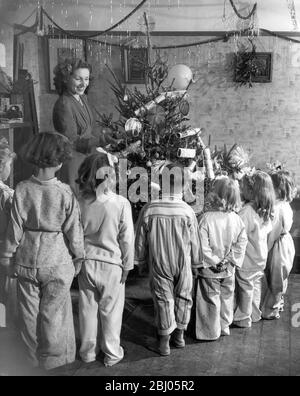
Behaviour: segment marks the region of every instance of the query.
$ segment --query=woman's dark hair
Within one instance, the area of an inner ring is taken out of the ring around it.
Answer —
[[[205,202],[205,211],[227,211],[225,212],[237,211],[241,208],[241,203],[239,185],[237,181],[225,176],[218,178],[214,181],[211,192],[208,195]]]
[[[92,69],[91,65],[83,60],[79,59],[65,59],[64,61],[56,65],[53,71],[54,75],[55,75],[54,79],[54,83],[57,93],[60,95],[67,91],[67,85],[71,75],[76,71],[74,70],[83,69],[88,69],[92,74]],[[90,81],[93,79],[90,75]]]
[[[67,137],[58,133],[54,132],[43,132],[36,135],[22,148],[21,153],[21,157],[26,161],[42,169],[51,167],[55,167],[68,160],[72,157],[72,148],[71,143]]]
[[[96,195],[96,190],[99,185],[106,179],[97,177],[97,173],[99,169],[103,168],[104,170],[110,167],[109,161],[107,155],[104,153],[97,153],[89,156],[85,158],[85,159],[79,168],[78,173],[78,178],[76,182],[79,186],[80,193],[84,198],[95,197]]]
[[[291,202],[294,198],[295,197],[296,189],[295,183],[293,178],[289,171],[283,170],[277,170],[279,171],[275,171],[270,174],[273,184],[275,191],[276,197],[280,200]]]
[[[243,182],[243,195],[246,196],[246,200],[252,203],[254,209],[258,214],[265,222],[273,218],[273,212],[275,201],[275,193],[271,177],[266,173],[262,171],[257,170],[252,176],[248,177],[244,180],[245,184]],[[247,194],[244,193],[247,192]]]

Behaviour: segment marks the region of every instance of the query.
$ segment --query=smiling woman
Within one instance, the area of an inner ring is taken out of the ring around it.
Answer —
[[[83,60],[69,60],[67,59],[63,62],[58,64],[54,70],[55,77],[54,84],[57,92],[60,96],[54,105],[53,114],[53,123],[56,131],[63,134],[69,138],[73,146],[73,158],[65,166],[62,170],[61,176],[62,180],[70,185],[75,192],[77,191],[75,180],[77,177],[77,171],[86,156],[92,152],[95,147],[99,146],[99,138],[92,134],[93,126],[93,116],[91,111],[85,94],[90,82],[91,76],[91,66]]]

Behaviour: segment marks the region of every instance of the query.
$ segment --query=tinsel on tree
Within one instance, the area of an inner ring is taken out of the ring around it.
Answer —
[[[232,174],[247,163],[246,153],[236,145],[228,152],[215,151],[212,159],[210,148],[204,144],[201,135],[203,130],[198,126],[191,125],[188,116],[190,108],[187,91],[193,80],[193,74],[187,65],[176,65],[171,68],[157,55],[152,63],[150,54],[151,50],[150,37],[148,33],[148,43],[149,57],[147,62],[139,65],[144,69],[145,77],[145,84],[143,92],[136,87],[129,89],[109,68],[112,78],[110,85],[116,99],[116,109],[119,115],[119,119],[115,121],[113,115],[99,114],[100,118],[99,123],[108,132],[109,142],[105,149],[119,159],[127,159],[128,173],[134,167],[141,167],[147,170],[149,176],[154,168],[159,172],[169,161],[190,168],[191,190],[193,194],[196,182],[205,182],[205,193],[207,193],[216,174]],[[133,204],[134,217],[138,214],[144,202]],[[148,196],[151,197],[151,177],[149,177]]]
[[[117,100],[116,109],[120,115],[118,120],[113,120],[113,115],[100,114],[100,124],[104,129],[109,130],[109,144],[105,149],[120,159],[127,159],[128,172],[134,167],[143,167],[150,174],[152,169],[162,169],[165,164],[171,161],[191,169],[191,178],[196,177],[204,179],[204,175],[200,174],[196,166],[203,166],[204,157],[210,158],[209,150],[204,144],[200,136],[202,132],[201,128],[195,128],[190,124],[188,116],[190,107],[188,101],[187,90],[192,81],[193,75],[189,68],[184,65],[178,65],[169,70],[167,63],[158,56],[153,63],[143,65],[145,72],[145,88],[143,92],[135,87],[132,91],[120,81],[111,69],[112,80],[110,84]],[[172,74],[183,72],[187,74],[186,79],[186,86],[182,87],[182,82],[179,90],[176,84],[176,77],[172,79]],[[143,203],[133,204],[133,210],[138,213]],[[148,196],[150,196],[151,186],[151,181],[149,176],[149,187]],[[212,171],[212,164],[208,170]],[[213,178],[211,172],[209,178]]]
[[[117,100],[116,108],[120,116],[118,121],[113,121],[113,114],[108,115],[102,114],[100,124],[103,127],[110,130],[110,140],[109,151],[115,153],[119,157],[128,159],[130,167],[137,166],[150,167],[158,162],[167,160],[179,162],[184,165],[188,165],[194,159],[202,153],[203,143],[200,137],[201,129],[192,127],[187,116],[189,112],[189,104],[187,100],[187,89],[181,90],[174,88],[172,83],[168,86],[168,64],[157,57],[153,65],[144,65],[146,77],[145,92],[142,92],[135,87],[132,91],[121,82],[110,69],[114,81],[110,83]],[[187,149],[192,151],[184,151]]]

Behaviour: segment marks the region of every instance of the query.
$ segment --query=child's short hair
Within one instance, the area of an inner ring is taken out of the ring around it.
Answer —
[[[103,153],[97,153],[89,156],[85,158],[78,171],[78,177],[76,182],[79,186],[80,194],[85,198],[91,197],[95,197],[97,188],[105,179],[99,173],[99,169],[103,168],[104,170],[108,168],[114,169],[110,165],[109,160],[107,154]]]
[[[294,180],[292,176],[289,171],[285,170],[278,170],[276,171],[275,171],[270,174],[273,184],[275,191],[276,196],[279,200],[291,202],[294,198],[296,193],[296,188]]]
[[[15,158],[16,154],[10,149],[8,142],[5,138],[1,138],[0,141],[0,173],[5,163],[6,163],[12,159]]]
[[[46,168],[55,167],[68,160],[72,157],[72,148],[71,143],[68,138],[61,134],[54,132],[44,132],[36,134],[22,149],[21,154],[24,160],[42,169]]]
[[[253,205],[254,209],[263,220],[267,221],[273,217],[273,212],[275,201],[275,193],[272,180],[270,176],[265,172],[258,170],[248,179],[248,183],[252,184],[251,195],[251,201]]]
[[[238,211],[241,206],[240,191],[238,182],[226,176],[222,176],[214,181],[211,191],[208,195],[205,202],[205,211],[224,211],[228,212],[233,211]]]
[[[162,193],[170,193],[170,195],[183,193],[184,186],[185,182],[185,175],[184,168],[181,164],[171,163],[165,166],[162,171],[160,175],[160,188]]]

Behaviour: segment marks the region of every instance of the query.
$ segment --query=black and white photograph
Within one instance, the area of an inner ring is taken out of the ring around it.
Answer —
[[[300,377],[300,0],[0,0],[0,377],[98,377],[100,392],[158,392],[201,391],[201,377]]]

